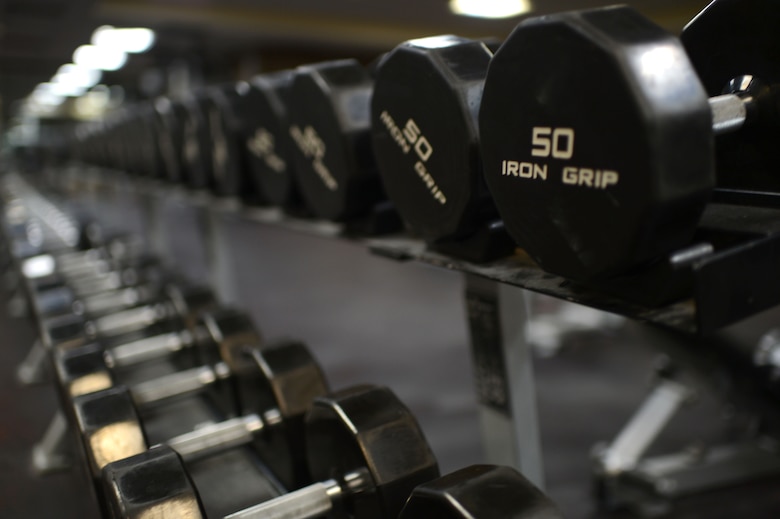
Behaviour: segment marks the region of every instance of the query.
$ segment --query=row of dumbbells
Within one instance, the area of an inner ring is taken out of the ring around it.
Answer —
[[[326,513],[333,517],[559,517],[549,500],[514,470],[504,467],[474,466],[440,478],[437,462],[414,416],[389,389],[368,384],[332,392],[316,360],[305,345],[293,340],[266,342],[245,313],[218,305],[208,289],[167,278],[145,302],[121,295],[145,283],[136,248],[117,246],[133,240],[119,236],[80,250],[57,246],[48,251],[46,244],[18,246],[23,237],[5,227],[16,275],[24,286],[60,398],[62,416],[76,437],[77,450],[90,480],[90,486],[103,515],[120,518],[161,517],[206,517],[206,508],[189,472],[193,464],[226,451],[251,446],[290,493],[234,513],[231,517],[316,517]],[[146,428],[150,410],[178,404],[188,398],[205,398],[223,419],[150,445]],[[118,272],[137,272],[132,281],[125,276],[126,287],[107,286],[99,280]],[[41,277],[41,270],[29,266],[46,262],[50,273]],[[70,290],[70,297],[50,297],[52,291]],[[165,374],[143,378],[160,364]],[[33,249],[38,252],[26,257],[13,252]]]
[[[523,21],[493,55],[492,45],[451,35],[406,41],[366,68],[352,59],[320,63],[200,91],[183,100],[161,99],[147,106],[134,107],[80,130],[75,148],[86,161],[267,204],[332,220],[350,220],[372,212],[388,196],[409,229],[432,244],[447,244],[494,231],[499,217],[514,240],[545,270],[574,280],[597,281],[663,262],[692,243],[697,224],[716,186],[776,191],[780,188],[774,158],[780,123],[777,95],[780,11],[773,0],[716,0],[690,22],[679,40],[628,7],[616,7],[544,16]],[[508,241],[499,253],[511,253],[515,245]]]

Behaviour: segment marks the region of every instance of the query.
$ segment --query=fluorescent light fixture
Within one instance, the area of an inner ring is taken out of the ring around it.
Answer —
[[[155,41],[155,34],[153,30],[146,28],[117,28],[108,25],[100,27],[93,32],[91,42],[95,46],[108,48],[119,49],[128,53],[141,53],[150,49]]]
[[[77,96],[81,95],[87,88],[73,84],[49,82],[50,83],[41,83],[36,88],[34,94],[40,91],[60,97]]]
[[[50,90],[50,88],[42,86],[43,84],[37,87],[30,95],[29,98],[31,102],[37,105],[50,106],[59,106],[64,100],[64,96],[58,94]]]
[[[532,9],[531,0],[450,0],[449,7],[452,12],[459,15],[482,18],[491,18],[493,19],[515,17],[530,12]]]
[[[90,88],[97,84],[100,80],[102,75],[102,71],[72,64],[69,64],[61,66],[57,73],[52,79],[52,83],[63,83],[68,85],[72,85],[76,87]]]
[[[55,269],[55,261],[53,257],[49,255],[42,255],[38,256],[35,256],[26,260],[22,263],[22,271],[25,277],[25,278],[32,279],[45,277],[54,273]]]
[[[111,71],[117,70],[125,64],[127,59],[126,53],[120,49],[109,47],[90,45],[82,45],[77,48],[73,55],[73,62],[77,65],[92,69],[106,70]]]

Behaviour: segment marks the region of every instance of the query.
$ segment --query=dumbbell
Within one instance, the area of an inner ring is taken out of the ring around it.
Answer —
[[[91,294],[124,286],[137,284],[141,280],[146,279],[160,274],[162,264],[158,257],[142,254],[123,258],[113,259],[97,259],[93,261],[85,261],[80,267],[65,269],[58,268],[55,259],[48,255],[42,255],[27,259],[20,266],[21,280],[28,285],[28,290],[35,294],[46,290],[66,285],[79,294]]]
[[[485,75],[493,52],[482,42],[448,35],[406,41],[384,56],[378,65],[371,107],[372,144],[385,190],[409,228],[428,242],[462,238],[472,233],[481,225],[498,218],[496,210],[484,181],[478,145],[478,129],[477,116]]]
[[[293,145],[289,131],[288,108],[291,102],[290,91],[294,75],[292,71],[287,70],[254,76],[250,81],[239,83],[236,90],[242,99],[243,112],[252,115],[251,121],[247,121],[244,137],[248,171],[259,193],[270,203],[286,209],[297,208],[301,203],[300,193],[292,171],[293,166],[291,154]]]
[[[99,344],[90,344],[72,349],[54,351],[54,364],[59,386],[67,399],[116,386],[118,377],[122,381],[121,371],[142,363],[169,357],[180,352],[186,352],[190,360],[189,364],[197,366],[128,386],[137,406],[146,406],[211,390],[219,402],[222,409],[235,408],[227,414],[236,414],[240,412],[233,382],[234,373],[230,366],[236,364],[234,358],[236,347],[240,350],[263,347],[264,341],[247,314],[228,308],[224,308],[202,314],[196,327],[106,348]]]
[[[756,90],[733,84],[731,93],[709,99],[679,40],[626,6],[531,18],[521,23],[500,48],[489,66],[479,118],[485,179],[511,235],[543,269],[572,279],[592,280],[624,273],[657,260],[689,243],[714,185],[713,137],[757,122],[759,131],[778,132],[775,88]],[[777,39],[776,26],[759,24],[750,33],[750,46]],[[745,49],[736,35],[726,31],[717,35],[723,48]],[[752,60],[767,61],[741,52],[745,69],[739,73],[751,73]],[[750,133],[739,132],[732,137],[749,147]],[[776,80],[779,61],[774,60],[770,81]],[[716,10],[719,0],[701,16]],[[767,6],[776,20],[778,10]],[[754,49],[758,55],[767,49]]]
[[[289,132],[293,142],[292,151],[295,178],[307,207],[314,215],[328,220],[341,221],[364,215],[378,202],[385,198],[377,172],[370,141],[370,101],[373,83],[368,71],[356,61],[351,59],[326,62],[298,67],[295,71],[291,89],[289,109]]]
[[[366,385],[354,387],[315,399],[305,419],[305,441],[310,475],[316,483],[263,503],[228,515],[232,519],[283,517],[300,519],[325,515],[332,518],[351,517],[396,518],[413,488],[438,476],[438,464],[414,416],[388,388]],[[114,519],[137,518],[168,509],[172,517],[186,510],[191,518],[205,517],[200,498],[179,457],[170,450],[157,448],[134,457],[108,464],[103,471],[103,480]],[[155,486],[141,484],[149,477],[154,478]]]
[[[212,177],[212,145],[207,112],[209,100],[206,93],[201,91],[192,94],[183,99],[184,117],[182,123],[182,134],[183,179],[188,188],[198,190],[209,188],[209,182]]]
[[[186,115],[184,107],[181,103],[173,101],[166,97],[160,97],[154,101],[154,106],[159,122],[159,145],[164,168],[164,178],[175,185],[183,182],[183,158],[182,154],[183,146],[183,122]]]
[[[427,519],[431,518],[444,519],[454,518],[469,519],[561,519],[562,515],[548,497],[524,477],[512,468],[503,466],[474,465],[446,475],[415,488],[399,516],[399,519]]]
[[[126,276],[122,276],[127,286],[85,295],[80,295],[66,283],[49,287],[44,290],[36,292],[34,296],[35,314],[42,317],[51,317],[67,313],[82,315],[97,316],[103,315],[141,304],[149,303],[155,298],[159,298],[160,294],[164,287],[162,282],[144,280],[137,284],[132,282],[128,283],[135,272],[131,270]]]
[[[716,164],[718,187],[734,187],[777,192],[780,188],[780,182],[775,161],[776,145],[780,136],[780,126],[777,122],[777,105],[773,110],[767,105],[776,95],[777,85],[780,81],[780,40],[777,36],[777,29],[780,24],[780,10],[775,2],[764,0],[719,0],[710,4],[687,25],[681,35],[681,40],[696,71],[709,95],[714,96],[724,93],[735,93],[742,97],[753,95],[758,98],[759,109],[748,113],[748,118],[757,119],[758,124],[747,125],[736,134],[716,135]]]
[[[243,145],[246,121],[247,117],[252,118],[254,114],[246,113],[246,108],[241,103],[242,99],[235,84],[210,87],[207,91],[205,107],[211,141],[212,175],[210,183],[212,191],[218,196],[240,197],[249,201],[256,197],[256,193],[246,173],[246,159]]]
[[[265,348],[243,348],[236,344],[229,366],[237,380],[242,380],[241,407],[244,414],[224,421],[202,426],[192,431],[166,440],[164,444],[173,448],[187,462],[192,462],[238,447],[255,443],[260,451],[270,442],[277,446],[277,456],[284,454],[291,473],[296,484],[305,476],[301,439],[303,416],[314,398],[327,393],[327,384],[321,369],[306,347],[299,343],[287,342]],[[80,441],[83,446],[92,476],[98,478],[103,467],[112,462],[143,452],[149,447],[142,422],[131,392],[122,385],[100,391],[76,396],[72,398],[72,410]],[[285,445],[283,453],[279,453],[278,445]]]
[[[47,347],[70,348],[81,346],[95,340],[99,340],[105,344],[116,344],[135,339],[140,332],[147,336],[184,327],[192,328],[196,319],[202,312],[217,307],[217,302],[211,290],[206,287],[170,284],[166,286],[160,299],[154,302],[125,309],[114,313],[93,318],[75,314],[58,316],[41,320],[39,325],[42,340]]]

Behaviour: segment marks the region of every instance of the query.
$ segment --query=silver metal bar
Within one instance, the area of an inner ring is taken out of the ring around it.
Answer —
[[[223,519],[305,519],[319,517],[332,511],[334,501],[340,493],[340,488],[337,482],[331,479],[324,482],[319,482],[259,504],[234,513],[227,516]]]
[[[732,94],[726,94],[710,98],[709,102],[712,113],[713,125],[713,130],[716,135],[736,131],[744,125],[747,117],[747,111],[744,101],[736,95]]]
[[[181,371],[133,385],[131,391],[134,402],[139,406],[146,406],[163,402],[173,399],[199,393],[221,378],[220,373],[225,371],[226,364],[222,370],[208,366],[202,366]]]
[[[190,345],[192,341],[190,334],[184,331],[158,335],[115,346],[106,350],[106,357],[111,368],[124,368],[164,357],[176,352]]]
[[[471,338],[471,345],[484,446],[487,462],[514,466],[541,489],[544,484],[544,475],[539,430],[531,349],[526,340],[526,329],[528,318],[526,295],[522,289],[471,275],[466,275],[466,298]]]
[[[28,354],[22,362],[17,368],[16,375],[19,382],[24,385],[31,385],[40,384],[48,381],[48,361],[46,348],[41,340],[37,339],[32,345]]]
[[[191,432],[170,439],[164,443],[177,451],[185,462],[198,460],[251,442],[254,438],[264,427],[263,419],[255,414],[248,415],[201,427]]]
[[[136,288],[126,288],[121,290],[91,295],[80,300],[86,313],[91,315],[116,310],[138,304],[140,298],[140,294]]]
[[[608,475],[614,475],[634,469],[642,456],[658,435],[664,428],[679,409],[691,395],[691,390],[683,384],[667,379],[662,379],[645,400],[609,447],[600,456],[601,469]]]
[[[167,306],[162,304],[156,305],[147,305],[118,312],[112,314],[97,318],[93,321],[96,331],[100,334],[115,334],[142,329],[159,321],[169,315],[174,314]]]
[[[42,439],[32,447],[32,465],[35,472],[41,475],[71,468],[73,464],[73,455],[70,448],[71,444],[68,437],[69,433],[68,423],[61,410],[57,410],[54,415]]]

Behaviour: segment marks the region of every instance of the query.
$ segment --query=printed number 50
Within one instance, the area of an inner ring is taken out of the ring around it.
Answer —
[[[532,143],[533,147],[531,151],[532,156],[539,157],[549,157],[551,154],[553,158],[562,159],[569,159],[573,156],[574,138],[574,129],[568,128],[534,127],[532,131]]]

